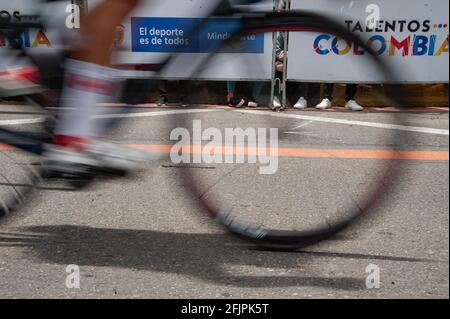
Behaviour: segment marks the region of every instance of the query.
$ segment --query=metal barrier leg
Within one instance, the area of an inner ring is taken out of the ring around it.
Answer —
[[[284,32],[284,42],[285,54],[283,66],[282,83],[283,83],[282,87],[283,89],[282,100],[282,104],[283,108],[287,108],[287,74],[288,56],[288,49],[287,51],[288,45],[288,40],[289,34],[288,32]]]
[[[274,106],[273,104],[275,95],[276,76],[276,66],[275,68],[276,60],[276,44],[277,36],[275,32],[273,34],[273,47],[272,66],[272,71],[271,86],[270,103],[269,105],[272,109]]]
[[[273,32],[273,37],[272,39],[273,43],[272,48],[273,46],[272,57],[272,69],[271,88],[270,101],[269,105],[271,109],[274,107],[275,88],[276,82],[276,59],[277,61],[276,50],[277,36],[276,32]],[[274,12],[279,10],[280,2],[285,0],[274,0],[274,4],[273,8]]]
[[[283,99],[282,104],[284,108],[288,108],[287,97],[287,73],[289,61],[289,32],[285,32],[284,35],[284,51],[285,59],[283,67],[283,73],[282,77],[283,87]],[[289,11],[290,11],[291,5],[291,0],[284,0],[284,9],[282,10]]]
[[[285,59],[283,64],[283,68],[282,79],[276,79],[276,60],[277,62],[276,47],[277,39],[278,37],[276,33],[273,34],[273,48],[272,71],[272,77],[271,100],[270,105],[272,109],[275,106],[273,104],[275,96],[275,87],[278,82],[280,92],[278,93],[282,93],[282,99],[281,103],[283,108],[287,108],[287,80],[286,82],[287,76],[288,52],[288,46],[289,32],[284,32],[284,43]],[[290,10],[291,0],[274,0],[274,11],[281,11]]]

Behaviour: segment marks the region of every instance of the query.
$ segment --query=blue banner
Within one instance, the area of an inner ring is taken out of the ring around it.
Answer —
[[[199,32],[192,32],[200,23],[204,23],[204,19],[200,18],[131,18],[132,34],[132,52],[160,52],[169,53],[173,52],[188,53],[209,53],[214,51],[240,27],[241,20],[234,18],[209,18]],[[233,47],[227,47],[220,50],[221,53],[237,53],[264,54],[264,34],[257,35],[247,35],[239,39],[239,41],[233,42]]]

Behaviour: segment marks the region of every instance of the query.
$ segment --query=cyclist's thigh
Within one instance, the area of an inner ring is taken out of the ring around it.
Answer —
[[[113,35],[117,27],[130,13],[140,0],[104,0],[90,12],[83,22],[83,26],[82,31],[85,36],[84,43],[72,52],[71,56],[76,59],[90,62],[101,65],[108,65],[111,54],[111,49],[113,42]]]

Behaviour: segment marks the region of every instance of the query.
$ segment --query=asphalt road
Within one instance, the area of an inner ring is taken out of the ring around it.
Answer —
[[[431,109],[426,112],[393,113],[389,112],[288,112],[278,116],[272,112],[243,113],[228,109],[215,108],[188,115],[182,110],[166,113],[167,109],[135,109],[115,136],[122,143],[137,145],[158,145],[171,143],[170,133],[174,127],[190,126],[193,119],[200,119],[205,127],[280,127],[280,148],[314,149],[310,158],[300,152],[290,156],[281,156],[276,174],[264,180],[254,169],[244,169],[223,177],[230,169],[218,164],[215,170],[200,166],[194,172],[206,185],[205,190],[225,199],[235,198],[251,217],[253,207],[272,212],[274,220],[290,219],[297,211],[308,212],[300,222],[308,222],[319,210],[323,216],[340,211],[331,208],[354,204],[346,202],[351,196],[356,202],[370,196],[371,186],[382,183],[378,179],[384,168],[383,159],[354,158],[357,150],[378,150],[385,147],[410,151],[422,151],[423,159],[395,159],[389,162],[403,169],[393,185],[385,181],[385,199],[365,222],[340,234],[331,240],[292,253],[266,251],[232,237],[203,216],[187,191],[189,183],[179,178],[180,170],[187,169],[165,158],[147,165],[147,169],[134,178],[102,181],[81,192],[37,191],[33,199],[0,229],[0,298],[410,298],[449,298],[449,159],[439,159],[436,154],[448,153],[448,111]],[[366,267],[376,264],[380,272],[380,288],[371,290],[366,287]],[[66,288],[67,265],[78,265],[80,270],[80,289]],[[6,121],[39,117],[1,113],[0,125],[27,129],[31,124]],[[344,149],[349,158],[338,158],[330,149]],[[327,156],[317,156],[319,150],[327,150]],[[220,181],[213,191],[210,183]],[[418,132],[410,127],[427,129]],[[383,124],[402,125],[394,127]]]

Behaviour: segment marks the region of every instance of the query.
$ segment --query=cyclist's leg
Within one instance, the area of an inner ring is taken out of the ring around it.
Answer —
[[[111,52],[111,48],[113,44],[113,36],[117,26],[120,24],[139,2],[139,0],[105,0],[89,13],[89,14],[83,22],[82,31],[85,40],[81,45],[74,49],[71,55],[74,59],[105,66],[110,65]]]
[[[95,122],[90,120],[95,113],[97,104],[112,101],[119,90],[119,83],[114,77],[114,71],[109,67],[115,29],[137,4],[138,0],[106,0],[97,6],[86,18],[83,22],[80,39],[82,42],[78,44],[70,55],[70,59],[66,63],[66,70],[65,85],[62,97],[62,104],[63,108],[54,141],[57,149],[50,152],[50,156],[57,161],[78,162],[82,164],[94,165],[91,154],[87,154],[87,148],[94,146],[97,157],[101,154],[101,159],[108,159],[108,152],[115,152],[114,157],[123,159],[121,170],[126,166],[126,157],[135,156],[132,160],[138,160],[142,157],[135,152],[120,152],[120,148],[108,147],[104,150],[104,144],[91,142],[101,133],[101,127],[96,127]],[[75,156],[74,152],[77,152],[79,156]],[[102,149],[97,149],[100,144]]]

